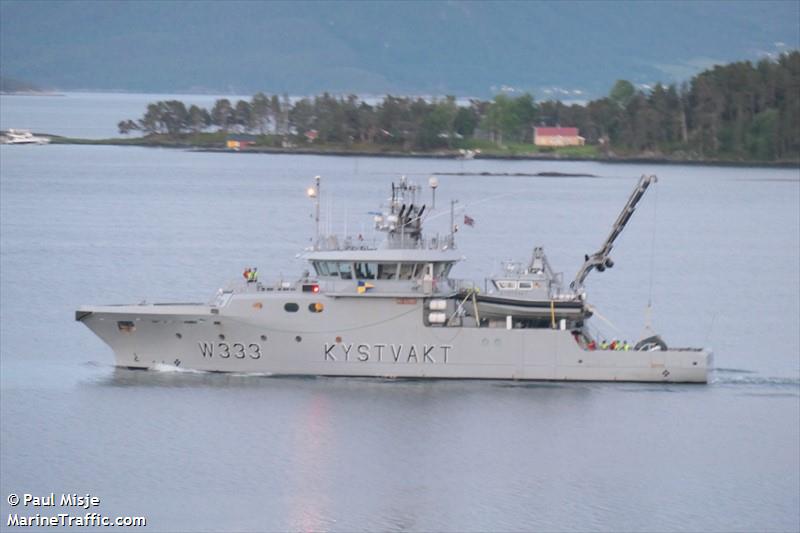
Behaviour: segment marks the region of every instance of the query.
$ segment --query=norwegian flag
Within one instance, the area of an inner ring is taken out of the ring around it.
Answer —
[[[467,215],[464,215],[464,224],[471,227],[474,227],[475,223],[475,220]]]

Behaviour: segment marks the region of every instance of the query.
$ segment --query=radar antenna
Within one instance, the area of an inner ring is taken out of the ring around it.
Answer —
[[[586,254],[584,263],[576,275],[575,279],[571,282],[570,287],[576,291],[581,289],[586,278],[590,271],[595,268],[601,272],[607,268],[611,268],[614,264],[609,255],[613,247],[614,242],[619,236],[625,227],[635,210],[637,204],[641,199],[650,185],[658,180],[655,175],[647,176],[643,174],[615,222],[609,235],[600,249],[590,256]]]

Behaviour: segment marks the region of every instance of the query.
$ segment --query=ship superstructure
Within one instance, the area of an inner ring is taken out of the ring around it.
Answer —
[[[422,200],[422,189],[403,178],[393,187],[385,209],[373,215],[375,227],[385,238],[375,247],[359,236],[342,239],[319,233],[320,178],[307,191],[315,203],[316,232],[311,248],[304,253],[310,268],[295,281],[270,283],[250,280],[220,290],[209,304],[152,304],[80,307],[75,316],[113,348],[118,366],[147,369],[163,364],[208,371],[269,373],[275,375],[322,375],[439,378],[468,378],[553,380],[706,382],[712,363],[712,353],[699,348],[668,349],[660,339],[617,350],[603,349],[587,325],[593,312],[587,303],[583,283],[590,270],[613,267],[609,252],[654,177],[644,176],[638,183],[604,245],[585,260],[574,281],[566,288],[561,275],[553,271],[542,248],[534,248],[528,265],[509,263],[481,289],[477,284],[453,279],[449,272],[462,258],[456,248],[453,202],[450,206],[450,230],[443,235],[426,235],[422,229],[430,211]]]

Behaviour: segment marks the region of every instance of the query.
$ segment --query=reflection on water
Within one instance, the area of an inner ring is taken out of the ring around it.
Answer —
[[[111,369],[111,373],[102,373],[89,381],[94,384],[113,387],[185,387],[214,388],[270,387],[307,382],[325,381],[355,383],[367,386],[378,384],[387,387],[426,387],[435,382],[440,389],[486,387],[500,389],[527,389],[547,391],[591,389],[607,387],[607,384],[591,382],[553,382],[539,381],[535,382],[504,380],[486,380],[476,379],[468,380],[401,378],[374,378],[352,377],[344,378],[320,376],[274,376],[267,374],[247,373],[210,372],[165,366],[156,370],[141,370],[115,367],[92,362],[85,364],[89,367]],[[715,368],[709,385],[723,386],[734,385],[757,385],[765,387],[789,388],[800,387],[800,379],[788,377],[770,377],[758,376],[756,372],[742,369]],[[667,384],[654,386],[650,384],[621,383],[612,385],[617,390],[632,392],[678,392],[683,389],[706,388],[706,384]]]
[[[329,529],[336,524],[328,518],[332,515],[330,496],[332,489],[325,474],[325,469],[332,459],[330,446],[333,436],[330,426],[330,405],[322,395],[312,395],[304,411],[289,429],[293,447],[296,451],[294,464],[288,468],[287,488],[290,494],[287,511],[290,529],[304,531],[319,531]]]

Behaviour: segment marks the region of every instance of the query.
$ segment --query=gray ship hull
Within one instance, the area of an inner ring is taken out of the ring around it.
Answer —
[[[423,319],[426,312],[423,298],[319,295],[307,293],[237,293],[222,306],[194,304],[109,306],[84,306],[75,315],[114,350],[117,366],[147,369],[166,364],[195,370],[280,375],[370,376],[378,377],[597,381],[667,382],[706,383],[713,359],[711,352],[697,349],[674,349],[658,351],[632,351],[589,350],[582,347],[569,330],[543,328],[457,327],[426,325]],[[310,306],[322,302],[324,312],[313,312]],[[286,310],[286,303],[295,304],[293,313]]]

